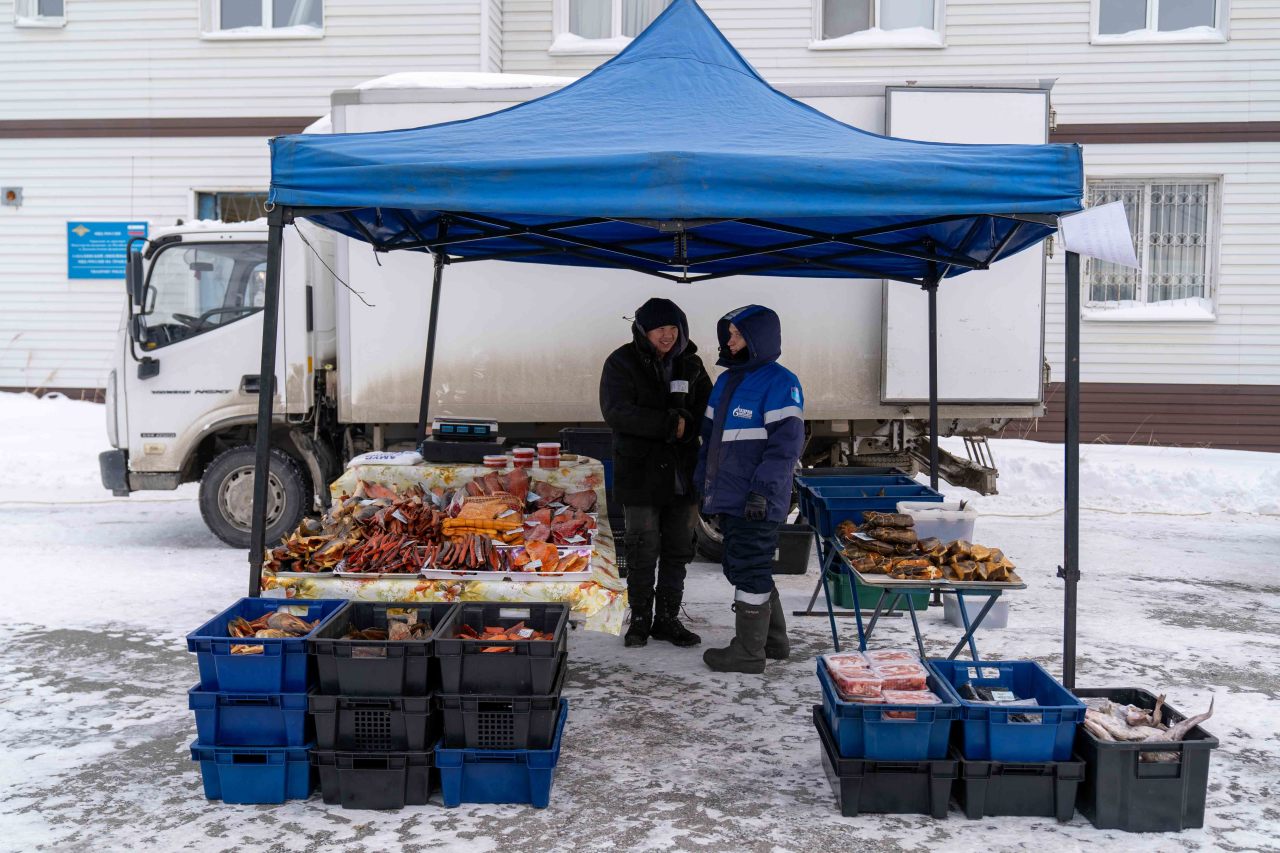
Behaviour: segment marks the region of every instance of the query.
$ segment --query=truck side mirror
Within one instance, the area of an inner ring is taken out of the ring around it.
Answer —
[[[127,252],[126,277],[127,292],[134,305],[141,307],[144,299],[144,280],[143,257],[141,251],[135,251],[132,244],[140,238],[135,238],[129,241]]]

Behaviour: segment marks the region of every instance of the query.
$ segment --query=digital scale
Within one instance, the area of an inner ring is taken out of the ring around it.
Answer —
[[[420,443],[419,452],[425,461],[449,463],[481,463],[486,455],[506,454],[505,439],[498,435],[498,423],[494,420],[456,417],[437,417],[432,420],[431,435]]]

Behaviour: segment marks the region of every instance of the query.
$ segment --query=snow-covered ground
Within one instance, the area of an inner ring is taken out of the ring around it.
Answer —
[[[1208,729],[1222,741],[1212,758],[1205,829],[1150,837],[1097,831],[1080,815],[1067,824],[1027,817],[968,821],[955,807],[944,822],[918,816],[839,817],[823,772],[809,708],[819,697],[813,662],[831,643],[825,618],[792,618],[793,658],[758,677],[709,674],[698,652],[659,645],[624,651],[618,638],[575,631],[566,693],[572,708],[551,806],[547,811],[501,806],[417,807],[394,813],[348,812],[313,799],[269,808],[206,802],[187,749],[195,729],[184,695],[197,676],[182,635],[247,591],[246,555],[223,547],[201,524],[192,487],[113,500],[99,486],[96,456],[106,445],[100,405],[0,393],[0,533],[6,549],[0,584],[0,850],[387,850],[544,851],[578,849],[761,851],[812,850],[1280,849],[1276,792],[1280,758],[1280,456],[1208,450],[1090,446],[1084,447],[1079,684],[1134,685],[1165,691],[1176,708],[1195,713],[1217,700]],[[1005,549],[1030,587],[1011,595],[1010,627],[980,637],[988,657],[1031,658],[1060,671],[1062,585],[1053,572],[1061,557],[1060,447],[1007,440],[994,443],[1001,495],[979,498],[978,541]],[[710,643],[721,644],[730,636],[729,588],[716,566],[695,563],[690,572],[687,622]],[[960,635],[932,608],[922,616],[930,654],[945,654]],[[804,606],[817,575],[779,579],[788,610]],[[896,618],[878,627],[875,645],[910,647],[909,622]]]

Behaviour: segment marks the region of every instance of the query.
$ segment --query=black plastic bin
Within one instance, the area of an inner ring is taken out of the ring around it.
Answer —
[[[1081,726],[1076,738],[1076,750],[1087,766],[1086,778],[1079,788],[1077,803],[1078,810],[1099,829],[1117,829],[1129,832],[1162,832],[1203,827],[1211,751],[1218,747],[1218,740],[1198,725],[1181,741],[1158,744],[1123,743],[1100,741]],[[1081,698],[1104,697],[1118,703],[1153,709],[1158,698],[1148,691],[1136,688],[1078,688],[1072,691]],[[1139,759],[1143,752],[1166,752],[1178,754],[1177,762],[1144,762]],[[1183,721],[1187,716],[1166,704],[1162,716],[1166,723]]]
[[[916,761],[891,761],[839,758],[836,745],[821,705],[815,705],[811,711],[822,742],[823,766],[844,817],[855,817],[863,813],[886,814],[925,814],[941,820],[947,816],[953,783],[957,776],[959,762],[953,758]]]
[[[813,548],[813,528],[803,523],[779,525],[778,544],[771,571],[775,574],[806,574],[809,562],[809,558]]]
[[[351,602],[327,622],[307,643],[308,653],[316,659],[320,694],[358,696],[428,696],[440,685],[438,667],[434,664],[432,650],[435,634],[457,605],[452,603],[382,602]],[[417,610],[419,621],[427,620],[434,634],[425,640],[391,641],[342,640],[350,628],[387,627],[388,611]]]
[[[446,623],[441,625],[434,639],[435,655],[439,662],[441,679],[440,694],[452,694],[519,696],[545,696],[553,692],[566,652],[569,608],[568,604],[536,602],[518,604],[479,602],[459,604]],[[521,622],[532,629],[553,634],[553,640],[497,641],[459,637],[457,633],[464,624],[480,632],[487,626],[511,627]],[[494,647],[511,647],[513,652],[491,653],[482,650]]]
[[[1077,757],[1070,761],[1027,763],[1017,763],[961,759],[960,751],[953,746],[950,756],[960,760],[960,773],[956,788],[956,799],[970,820],[998,816],[1021,816],[1054,817],[1061,822],[1069,821],[1074,814],[1077,791],[1085,775],[1085,762]]]
[[[318,769],[323,800],[326,804],[355,809],[398,809],[408,805],[426,805],[435,785],[433,751],[367,753],[340,751],[312,750],[311,764]]]
[[[316,748],[322,750],[381,751],[408,751],[415,752],[431,749],[438,737],[440,723],[439,714],[433,708],[432,696],[394,696],[355,697],[312,694],[308,700],[308,709],[314,720],[316,732]]]
[[[468,748],[493,750],[520,749],[544,750],[552,748],[560,709],[560,700],[567,673],[567,655],[562,655],[553,692],[543,696],[461,695],[439,694],[437,698],[443,722],[442,746],[447,749]]]

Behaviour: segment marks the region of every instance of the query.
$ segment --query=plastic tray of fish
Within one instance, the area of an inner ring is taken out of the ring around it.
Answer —
[[[948,582],[944,579],[896,579],[884,574],[864,574],[845,564],[863,586],[927,590],[934,587],[946,586]]]
[[[423,579],[477,581],[547,582],[556,582],[565,583],[589,581],[593,575],[592,571],[556,573],[465,570],[443,570],[425,569],[420,574]]]
[[[264,574],[270,574],[277,578],[309,578],[313,579],[322,578],[331,578],[337,574],[333,571],[317,572],[292,572],[282,571],[271,573],[264,571]]]
[[[419,571],[405,572],[352,572],[339,570],[335,570],[333,576],[345,579],[376,579],[397,578],[411,580],[416,580],[419,576]]]
[[[1026,583],[1020,579],[1016,581],[961,581],[944,578],[940,583],[946,587],[955,589],[990,590],[994,589],[1007,590],[1018,590],[1026,588]]]

